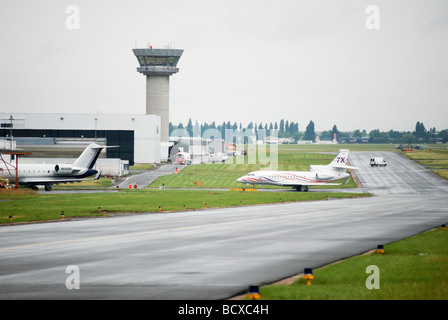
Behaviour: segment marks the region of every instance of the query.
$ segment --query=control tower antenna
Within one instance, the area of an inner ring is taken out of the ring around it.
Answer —
[[[144,49],[132,49],[140,65],[136,70],[146,76],[146,114],[154,114],[161,117],[161,142],[169,142],[169,77],[173,74],[178,72],[177,64],[184,50],[174,49],[155,49],[151,47]]]

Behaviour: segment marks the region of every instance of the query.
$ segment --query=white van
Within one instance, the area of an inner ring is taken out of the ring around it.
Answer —
[[[376,167],[380,166],[381,167],[386,167],[387,165],[387,163],[385,159],[381,157],[372,157],[370,160],[370,164],[372,167],[376,166]]]

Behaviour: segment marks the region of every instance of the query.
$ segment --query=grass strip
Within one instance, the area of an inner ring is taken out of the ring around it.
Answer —
[[[152,190],[148,189],[119,191],[108,193],[80,193],[58,194],[43,194],[19,189],[18,191],[12,190],[1,190],[0,195],[0,223],[4,223],[40,221],[60,219],[63,210],[65,219],[72,217],[92,217],[103,215],[105,210],[106,214],[121,213],[146,213],[151,212],[158,213],[160,205],[161,212],[174,211],[183,211],[185,206],[185,210],[195,210],[209,208],[225,207],[286,202],[324,200],[331,198],[363,197],[369,194],[351,193],[339,193],[259,192],[227,191],[187,190]],[[12,222],[8,217],[12,216]]]
[[[290,285],[281,285],[275,284],[260,288],[261,298],[267,300],[444,300],[448,299],[448,237],[448,230],[437,228],[407,239],[386,245],[384,254],[380,255],[374,250],[368,254],[357,256],[328,266],[313,270],[314,277],[309,287],[301,276]],[[365,282],[372,283],[372,271],[366,272],[368,266],[377,266],[379,274],[378,280],[379,288],[368,289]]]
[[[432,171],[443,179],[448,180],[448,148],[428,148],[424,150],[416,150],[405,152],[403,152],[403,155],[428,169]]]

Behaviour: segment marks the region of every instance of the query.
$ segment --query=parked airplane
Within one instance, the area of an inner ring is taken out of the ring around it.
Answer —
[[[334,182],[349,177],[349,173],[346,173],[346,169],[358,169],[355,167],[347,166],[346,162],[348,161],[349,150],[341,149],[337,157],[328,165],[311,165],[308,171],[257,171],[251,172],[244,176],[237,179],[238,182],[250,184],[285,186],[290,186],[294,188],[298,191],[308,191],[308,186],[327,185],[340,185]]]
[[[32,189],[37,190],[39,185],[44,185],[46,191],[51,191],[53,184],[72,182],[80,182],[84,178],[96,175],[95,179],[99,178],[100,172],[94,169],[93,168],[99,156],[101,151],[104,147],[92,142],[73,164],[20,164],[19,166],[18,175],[19,185],[25,185]],[[8,163],[4,162],[0,162],[0,177],[9,179],[11,183],[15,183],[16,175],[15,167]]]

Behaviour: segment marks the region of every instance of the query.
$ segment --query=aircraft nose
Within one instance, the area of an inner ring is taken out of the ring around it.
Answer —
[[[237,182],[244,183],[244,178],[246,177],[241,177],[237,179]]]

